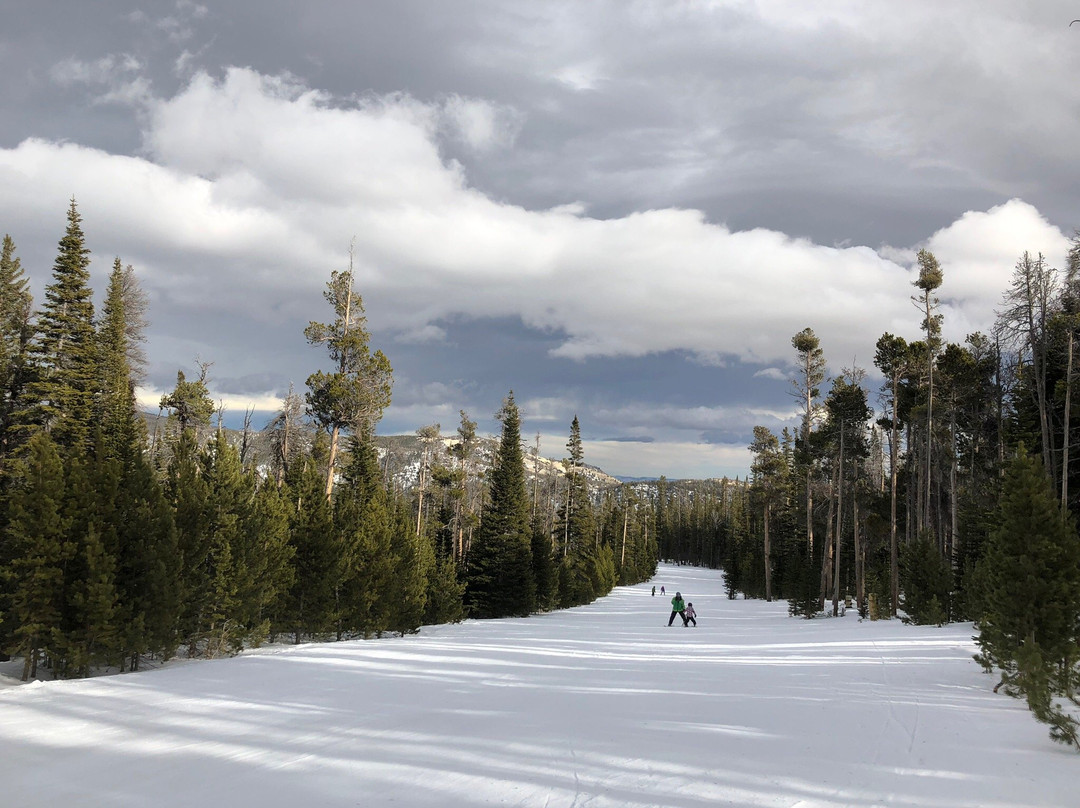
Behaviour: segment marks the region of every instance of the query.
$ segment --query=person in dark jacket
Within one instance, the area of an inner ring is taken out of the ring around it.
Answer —
[[[669,620],[668,627],[672,625],[676,615],[679,615],[682,619],[684,627],[688,623],[685,614],[685,604],[679,591],[675,595],[672,599],[672,611]]]

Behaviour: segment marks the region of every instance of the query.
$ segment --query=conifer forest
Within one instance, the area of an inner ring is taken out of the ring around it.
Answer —
[[[0,272],[0,652],[22,661],[23,676],[85,677],[104,668],[133,671],[151,660],[229,655],[262,643],[375,637],[463,619],[520,616],[589,603],[619,586],[647,581],[660,560],[724,569],[728,596],[787,601],[791,619],[824,619],[852,608],[865,619],[899,619],[926,625],[972,621],[982,663],[1004,691],[1023,699],[1056,740],[1079,746],[1075,709],[1080,678],[1080,468],[1071,439],[1080,426],[1076,335],[1080,325],[1080,236],[1074,237],[1065,267],[1051,267],[1037,251],[1019,256],[991,334],[971,333],[962,345],[944,342],[939,291],[950,269],[922,250],[911,298],[923,321],[920,334],[883,334],[866,352],[874,365],[836,370],[810,325],[791,337],[792,397],[799,425],[780,434],[754,427],[749,478],[610,483],[590,477],[578,417],[567,428],[566,457],[557,465],[542,463],[510,390],[498,414],[502,434],[486,441],[464,410],[452,435],[435,423],[416,431],[419,460],[403,485],[375,431],[393,395],[392,361],[372,343],[352,268],[328,273],[324,308],[298,338],[310,344],[312,373],[264,428],[224,429],[207,386],[207,364],[196,379],[178,371],[175,388],[160,399],[161,418],[139,411],[134,396],[145,366],[143,329],[150,313],[135,269],[116,259],[102,300],[95,304],[89,273],[90,242],[73,199],[42,300],[34,300],[14,239],[4,236]]]

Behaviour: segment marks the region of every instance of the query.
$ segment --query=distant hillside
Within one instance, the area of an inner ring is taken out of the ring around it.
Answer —
[[[422,452],[421,440],[415,435],[377,435],[376,446],[385,472],[399,490],[409,490],[416,484]],[[253,428],[246,435],[245,462],[260,467],[269,466],[272,455],[269,431]],[[530,446],[524,446],[527,478],[531,479],[535,473],[542,478],[562,476],[564,472],[561,460],[544,457],[532,458]],[[176,428],[176,423],[157,413],[142,411],[142,415],[147,427],[148,438],[152,444],[165,440]],[[586,464],[583,468],[583,473],[595,488],[605,488],[625,482],[648,482],[649,478],[617,478],[594,466]],[[481,468],[489,466],[498,444],[498,437],[479,437],[475,458]],[[442,436],[437,461],[448,465],[452,464],[449,454],[450,447],[458,442],[455,436]],[[244,430],[223,427],[231,444],[239,449],[245,445]],[[213,425],[200,428],[201,437],[207,437],[218,428]],[[309,442],[314,433],[313,428],[304,442]]]

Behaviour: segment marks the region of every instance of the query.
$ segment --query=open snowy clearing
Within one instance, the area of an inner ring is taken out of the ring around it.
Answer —
[[[415,637],[269,648],[226,660],[189,663],[136,674],[12,687],[0,691],[0,794],[4,805],[191,806],[529,806],[935,806],[940,808],[1080,805],[1080,755],[1053,743],[1020,701],[990,693],[993,682],[972,659],[971,624],[916,629],[896,621],[860,622],[856,616],[808,621],[786,617],[786,604],[725,599],[720,572],[663,565],[654,583],[622,588],[591,606],[541,616],[425,628]],[[665,626],[675,589],[695,604],[699,627]]]

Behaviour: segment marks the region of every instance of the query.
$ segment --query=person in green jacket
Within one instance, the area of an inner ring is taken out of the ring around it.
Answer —
[[[672,599],[672,611],[669,620],[668,627],[672,625],[676,615],[679,615],[682,619],[684,627],[688,624],[685,615],[685,605],[680,592],[676,592],[676,594]]]

